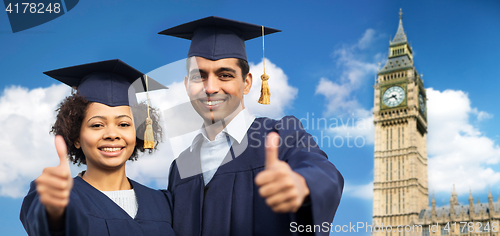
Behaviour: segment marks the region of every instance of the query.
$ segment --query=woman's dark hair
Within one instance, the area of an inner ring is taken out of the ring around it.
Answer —
[[[73,89],[71,96],[66,97],[60,104],[57,110],[56,122],[52,127],[50,133],[62,136],[66,142],[69,158],[73,163],[79,166],[82,164],[86,164],[86,158],[81,148],[79,149],[75,147],[75,141],[79,140],[81,126],[88,107],[92,102],[87,101],[84,97],[80,95]],[[137,136],[144,134],[146,127],[145,121],[147,116],[147,106],[145,102],[141,102],[136,105],[131,107],[132,113],[134,117],[134,123]],[[153,150],[149,149],[148,153],[151,153],[158,148],[156,147],[162,139],[162,129],[159,123],[159,114],[157,109],[150,107],[150,117],[153,122],[152,126],[153,130],[154,138],[156,142],[155,146]],[[129,159],[133,161],[138,159],[138,151],[145,152],[143,140],[136,137],[136,145],[132,154]]]

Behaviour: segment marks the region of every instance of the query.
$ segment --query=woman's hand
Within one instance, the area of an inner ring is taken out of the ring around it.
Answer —
[[[51,230],[61,230],[63,225],[62,217],[69,202],[70,192],[73,185],[73,180],[71,177],[69,163],[67,159],[67,148],[62,136],[58,135],[55,138],[55,146],[61,163],[55,167],[49,167],[45,168],[40,176],[35,180],[36,186],[40,201],[45,206]]]

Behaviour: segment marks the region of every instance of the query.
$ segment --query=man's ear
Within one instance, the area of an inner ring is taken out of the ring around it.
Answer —
[[[253,81],[253,77],[251,73],[248,73],[246,77],[244,82],[245,84],[244,90],[244,94],[247,95],[249,93],[252,86]]]
[[[184,78],[184,83],[186,91],[187,93],[187,84],[188,82],[188,78],[187,74]]]

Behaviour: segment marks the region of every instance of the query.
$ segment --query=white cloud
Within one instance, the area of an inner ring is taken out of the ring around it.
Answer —
[[[376,35],[375,30],[371,29],[367,29],[362,37],[358,42],[358,47],[361,49],[365,49],[369,47],[376,37]]]
[[[473,110],[473,115],[474,113],[477,117],[477,121],[481,121],[493,118],[493,115],[484,111],[477,111],[477,110],[475,107]]]
[[[354,113],[356,117],[368,114],[367,110],[360,105],[355,95],[355,91],[359,89],[368,80],[377,72],[377,66],[374,61],[370,62],[365,61],[362,50],[372,43],[375,38],[378,37],[373,29],[367,29],[361,39],[356,44],[349,46],[344,45],[338,49],[334,51],[333,55],[336,60],[337,66],[341,72],[340,77],[334,81],[322,77],[316,88],[316,93],[325,96],[327,102],[326,107],[325,116],[333,115],[350,114]],[[376,59],[381,56],[378,54],[372,58]]]
[[[268,81],[271,94],[271,105],[263,105],[258,103],[260,96],[261,84],[262,84],[260,76],[263,74],[263,65],[262,60],[260,63],[256,64],[250,62],[250,71],[253,76],[253,82],[252,87],[248,95],[245,96],[245,102],[244,100],[245,107],[249,108],[256,116],[263,116],[277,119],[283,117],[285,114],[285,109],[292,107],[293,102],[298,93],[298,89],[291,86],[288,82],[288,77],[281,68],[274,64],[266,57],[265,65],[266,69],[266,73],[270,78]]]
[[[343,194],[348,196],[362,199],[366,200],[370,200],[373,199],[373,181],[367,184],[361,185],[350,184],[349,182],[345,182]]]
[[[353,116],[349,117],[330,118],[333,119],[337,119],[336,124],[340,124],[327,130],[337,136],[343,137],[345,139],[349,137],[356,141],[355,146],[360,147],[374,143],[374,133],[373,116],[358,116],[362,118],[357,118]],[[334,124],[331,120],[329,124]]]
[[[335,116],[343,122],[349,124],[328,129],[331,134],[344,137],[351,135],[355,137],[363,137],[366,144],[372,144],[374,140],[373,116],[371,111],[364,108],[358,101],[356,95],[357,91],[369,81],[374,79],[373,75],[376,74],[378,67],[376,62],[382,58],[382,54],[378,53],[370,57],[365,56],[367,53],[362,50],[366,49],[382,36],[372,29],[367,29],[357,43],[350,45],[343,45],[333,53],[340,75],[337,79],[333,80],[325,78],[321,78],[316,88],[316,94],[324,95],[326,103],[326,108],[322,115],[329,117]],[[365,58],[371,58],[369,62]]]
[[[372,43],[375,37],[378,37],[373,29],[367,29],[362,37],[356,44],[348,46],[344,45],[334,51],[333,55],[336,60],[336,63],[341,72],[340,77],[334,81],[322,77],[316,88],[316,93],[325,96],[327,102],[326,107],[325,116],[334,115],[358,113],[366,113],[366,111],[359,103],[355,95],[355,91],[365,84],[367,80],[372,79],[378,68],[375,59],[380,58],[379,54],[375,55],[372,62],[365,61],[362,50]],[[357,116],[361,114],[354,114]]]
[[[3,155],[0,159],[0,196],[6,196],[15,198],[24,196],[27,192],[30,182],[41,174],[43,168],[49,166],[54,166],[58,164],[59,160],[54,147],[54,138],[49,132],[55,120],[55,110],[63,98],[70,94],[70,88],[63,84],[29,90],[22,87],[15,86],[4,89],[3,93],[0,99],[0,146]],[[72,173],[77,173],[81,168],[72,167]]]
[[[488,186],[494,186],[500,183],[500,172],[489,165],[498,164],[500,160],[500,147],[491,139],[485,136],[475,127],[471,123],[471,118],[477,118],[478,121],[493,117],[487,113],[471,107],[471,102],[466,93],[462,91],[450,90],[440,91],[430,88],[427,89],[428,103],[428,156],[429,180],[430,190],[449,193],[453,183],[455,184],[457,193],[462,194],[467,193],[470,189],[477,192],[485,190]]]

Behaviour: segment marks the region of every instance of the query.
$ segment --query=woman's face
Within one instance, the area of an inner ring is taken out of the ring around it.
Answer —
[[[136,144],[136,136],[132,113],[129,106],[120,106],[112,107],[99,103],[94,102],[89,105],[82,123],[79,140],[75,144],[76,148],[81,148],[86,158],[87,168],[97,168],[103,170],[113,170],[123,168],[125,163],[132,154]]]

